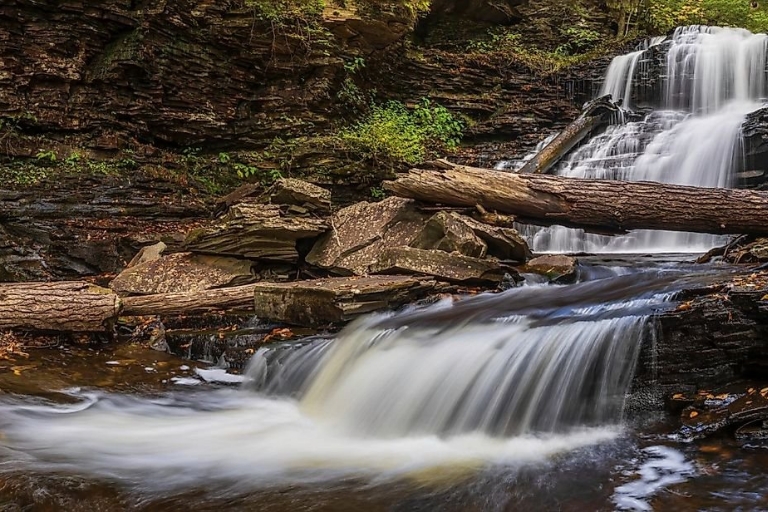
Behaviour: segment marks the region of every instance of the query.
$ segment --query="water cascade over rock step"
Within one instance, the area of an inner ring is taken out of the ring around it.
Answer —
[[[582,179],[558,176],[523,175],[455,165],[441,160],[433,169],[414,169],[393,181],[385,183],[385,188],[398,195],[426,202],[452,206],[469,207],[479,204],[485,208],[516,215],[519,219],[545,225],[555,224],[588,229],[606,233],[621,233],[634,229],[662,229],[704,233],[767,234],[768,228],[762,217],[768,208],[768,194],[755,191],[691,187],[649,182],[625,182],[613,180]]]
[[[565,156],[558,165],[545,168],[560,176],[627,181],[653,181],[671,184],[719,188],[742,186],[758,187],[765,183],[765,169],[768,164],[768,150],[763,139],[761,107],[768,94],[766,75],[768,36],[739,29],[698,26],[679,27],[668,37],[649,39],[632,52],[613,59],[597,97],[608,95],[622,107],[622,113],[614,118],[611,125],[601,124],[591,139]],[[519,228],[536,252],[703,252],[724,241],[722,237],[686,232],[669,232],[662,226],[656,231],[640,230],[615,238],[566,229],[561,226],[543,229],[523,226]],[[568,132],[578,127],[578,121],[529,160],[534,163],[551,155],[564,156]],[[530,163],[523,170],[537,170]]]

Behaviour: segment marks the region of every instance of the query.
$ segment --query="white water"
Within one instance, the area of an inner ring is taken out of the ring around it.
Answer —
[[[626,109],[631,108],[633,81],[638,64],[643,57],[647,55],[649,49],[658,46],[667,38],[663,37],[656,37],[645,41],[636,51],[614,58],[611,63],[606,73],[605,79],[600,91],[599,96],[610,94],[614,102],[622,101],[622,106]]]
[[[666,91],[661,110],[651,113],[642,121],[613,126],[571,154],[558,170],[557,174],[570,177],[659,182],[702,187],[730,187],[734,185],[734,176],[743,164],[742,124],[747,114],[761,107],[766,92],[766,34],[752,34],[746,30],[705,27],[684,27],[677,30],[668,43],[666,66]],[[527,236],[535,252],[703,252],[724,241],[724,237],[689,233],[638,231],[617,238],[587,234],[582,231],[555,226],[550,228],[521,227],[522,233]],[[609,93],[631,106],[634,73],[646,49],[615,58],[608,71],[601,93]],[[662,44],[658,39],[652,45]]]
[[[197,391],[193,388],[154,399],[71,390],[75,405],[33,404],[4,400],[0,405],[0,470],[72,471],[117,480],[125,484],[160,490],[223,481],[234,486],[258,486],[349,477],[382,479],[411,477],[423,480],[467,473],[491,465],[515,466],[546,461],[555,455],[613,439],[620,434],[625,393],[631,380],[647,318],[647,306],[661,304],[665,295],[651,295],[636,277],[626,276],[569,287],[571,300],[565,300],[559,287],[536,286],[467,300],[454,305],[445,301],[429,308],[387,317],[372,316],[348,327],[335,341],[318,340],[297,349],[266,347],[255,355],[246,376],[249,385],[243,390]],[[631,295],[601,303],[598,290]],[[444,326],[445,313],[454,321]]]

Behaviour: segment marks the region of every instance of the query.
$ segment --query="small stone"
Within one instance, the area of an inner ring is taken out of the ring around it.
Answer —
[[[165,243],[159,242],[153,245],[142,247],[133,259],[127,264],[126,268],[130,268],[143,263],[157,260],[160,258],[167,247]]]
[[[577,278],[577,270],[578,262],[575,258],[564,255],[546,255],[532,259],[523,267],[522,272],[539,274],[547,277],[550,282],[561,284],[574,282]]]

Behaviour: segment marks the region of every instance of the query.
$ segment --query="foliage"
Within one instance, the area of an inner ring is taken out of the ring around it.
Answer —
[[[403,103],[393,101],[380,105],[373,105],[365,118],[352,127],[340,131],[337,138],[346,150],[359,156],[379,164],[388,161],[397,161],[412,164],[417,164],[438,153],[454,150],[460,141],[464,127],[463,123],[452,115],[446,108],[424,99],[413,110],[409,110]]]
[[[359,71],[365,68],[365,59],[362,57],[355,57],[355,58],[345,61],[344,66],[345,71],[350,74],[355,74]]]
[[[57,161],[57,157],[55,152],[50,150],[46,150],[40,149],[36,155],[36,159],[40,162],[47,162],[52,164]]]
[[[372,187],[371,186],[370,191],[371,198],[378,201],[378,200],[382,200],[386,197],[386,193],[384,189],[380,187]]]
[[[593,49],[602,39],[602,35],[598,32],[594,30],[576,25],[577,26],[570,26],[560,31],[567,42],[564,43],[557,48],[556,53],[563,55],[578,55]]]
[[[532,45],[526,42],[521,34],[508,27],[490,29],[485,37],[470,41],[467,47],[470,56],[496,55],[504,59],[520,63],[532,71],[547,74],[554,73],[593,58],[600,50],[598,44],[602,38],[600,34],[593,30],[577,26],[564,29],[561,34],[568,39],[554,51],[548,51]]]
[[[631,19],[637,20],[642,30],[657,34],[664,34],[678,26],[699,24],[708,25],[743,27],[755,32],[768,32],[768,13],[759,1],[743,0],[608,0],[607,5],[611,8],[619,11],[621,16],[626,16]]]
[[[283,26],[295,20],[300,20],[309,21],[318,19],[322,14],[325,4],[325,0],[246,0],[246,5],[253,8],[255,16],[259,19],[270,22],[275,26]]]

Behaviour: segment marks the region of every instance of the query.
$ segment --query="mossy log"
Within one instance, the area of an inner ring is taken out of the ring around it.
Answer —
[[[768,206],[768,193],[746,190],[703,188],[647,182],[631,182],[506,173],[487,169],[459,166],[442,161],[432,169],[414,169],[394,181],[385,182],[384,187],[396,195],[430,203],[468,207],[479,205],[487,209],[515,215],[519,221],[545,225],[553,224],[617,234],[636,229],[657,229],[718,234],[768,234],[768,224],[764,219]]]

